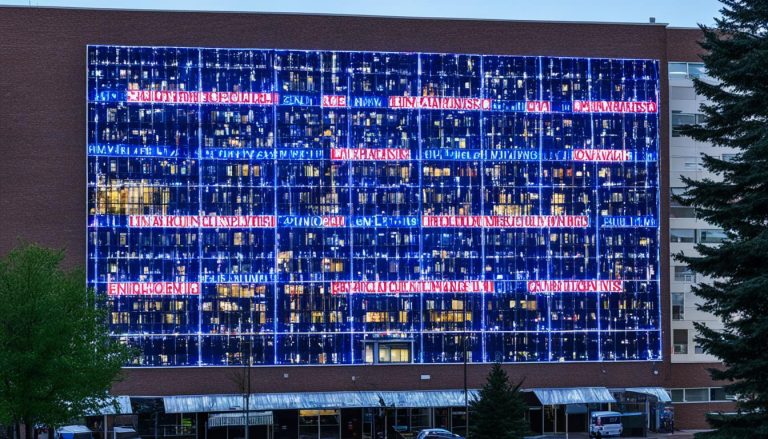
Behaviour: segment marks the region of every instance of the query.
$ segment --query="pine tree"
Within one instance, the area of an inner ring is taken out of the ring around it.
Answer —
[[[499,363],[495,363],[490,371],[485,384],[479,393],[479,398],[475,398],[470,404],[470,439],[519,439],[529,432],[528,423],[524,417],[528,408],[522,397],[520,390],[522,382],[514,386],[510,384],[508,376]]]
[[[704,300],[701,309],[723,319],[724,331],[717,331],[697,323],[697,342],[705,351],[722,359],[724,370],[710,370],[712,379],[729,381],[726,391],[740,396],[739,415],[709,416],[709,422],[717,430],[704,436],[728,438],[768,438],[768,351],[765,347],[768,337],[768,169],[768,0],[721,0],[724,5],[714,27],[700,26],[704,34],[701,46],[707,54],[702,56],[708,75],[716,80],[694,79],[695,90],[711,102],[700,107],[708,120],[704,125],[684,127],[683,134],[715,146],[735,148],[738,152],[734,160],[724,160],[703,153],[704,168],[721,178],[697,180],[682,177],[687,190],[677,201],[696,208],[698,217],[722,228],[729,237],[719,246],[696,245],[699,257],[676,255],[677,259],[686,263],[695,271],[716,279],[711,285],[700,284],[693,287],[693,292]]]

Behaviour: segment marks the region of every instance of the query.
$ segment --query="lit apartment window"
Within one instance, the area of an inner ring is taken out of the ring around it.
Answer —
[[[688,329],[674,329],[673,332],[673,350],[674,354],[688,354]]]
[[[695,242],[695,229],[671,229],[670,234],[670,241],[674,243],[691,243]]]
[[[720,243],[724,241],[727,237],[724,231],[720,229],[704,229],[699,231],[699,238],[698,242],[705,243]]]
[[[411,346],[407,343],[399,343],[381,342],[379,343],[366,343],[365,350],[365,362],[369,364],[386,363],[411,363]]]
[[[378,351],[378,363],[410,363],[410,349],[408,344],[380,344]]]
[[[696,282],[696,274],[687,266],[674,266],[674,281],[681,282]]]
[[[672,320],[684,320],[684,293],[676,292],[671,293],[672,311]]]

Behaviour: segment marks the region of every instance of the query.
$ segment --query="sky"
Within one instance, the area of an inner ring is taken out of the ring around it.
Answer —
[[[134,9],[237,11],[340,14],[393,16],[528,20],[622,22],[647,23],[650,17],[655,17],[657,23],[666,23],[675,27],[694,27],[698,23],[713,24],[713,17],[719,15],[720,3],[716,0],[404,0],[221,0],[212,1],[194,0],[0,0],[0,5],[71,7]]]

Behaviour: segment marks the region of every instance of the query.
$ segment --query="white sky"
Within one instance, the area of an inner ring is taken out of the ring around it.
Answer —
[[[341,14],[426,17],[438,17],[527,20],[626,22],[645,23],[652,15],[660,23],[666,23],[678,27],[694,27],[697,23],[712,24],[714,16],[719,15],[720,3],[716,0],[405,0],[220,0],[214,2],[198,0],[0,0],[0,5],[72,7],[135,9],[237,11]]]

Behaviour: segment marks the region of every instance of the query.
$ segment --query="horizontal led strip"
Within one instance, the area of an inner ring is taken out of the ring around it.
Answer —
[[[276,103],[278,94],[269,92],[229,92],[207,91],[176,91],[154,90],[126,90],[126,101],[140,103],[197,103],[222,104],[271,105]]]
[[[278,217],[278,222],[279,226],[284,227],[328,227],[332,228],[337,227],[347,227],[347,216],[300,216],[290,215],[288,216],[282,216]]]
[[[658,105],[652,101],[603,101],[577,100],[573,102],[573,112],[578,113],[656,113],[658,110]]]
[[[222,215],[218,216],[174,215],[130,215],[128,218],[128,227],[144,227],[151,228],[155,227],[164,228],[274,228],[277,222],[275,216],[268,215],[254,216],[230,216]]]
[[[258,215],[253,216],[209,215],[129,215],[124,217],[119,216],[94,216],[92,225],[110,226],[123,225],[134,228],[254,228],[297,227],[301,228],[324,227],[336,228],[341,227],[409,227],[440,228],[586,228],[590,226],[590,218],[585,215],[531,215],[509,216],[483,215],[425,215],[420,217],[414,216],[347,216],[343,215],[305,216],[290,215],[284,216]],[[653,226],[648,217],[607,217],[602,225],[617,226]]]
[[[331,294],[402,294],[417,293],[421,294],[434,293],[494,293],[494,282],[477,280],[437,281],[414,280],[412,281],[353,281],[331,282]]]
[[[429,294],[474,293],[495,293],[495,281],[471,280],[430,281],[424,280],[399,281],[343,281],[330,283],[330,294]],[[198,282],[109,282],[107,286],[107,295],[111,297],[124,296],[196,296],[200,294],[202,284]],[[585,293],[589,292],[610,293],[624,292],[623,280],[528,280],[526,284],[527,293]]]
[[[455,216],[443,215],[441,216],[422,216],[422,227],[453,228],[473,228],[477,227],[492,228],[534,228],[563,227],[584,228],[589,226],[589,216],[565,215],[560,215],[546,216],[538,215],[516,216]]]
[[[574,161],[605,162],[619,162],[631,160],[631,154],[629,150],[609,149],[574,149],[572,155]]]
[[[451,97],[421,96],[390,96],[388,100],[389,108],[420,109],[468,110],[491,110],[491,99],[477,98]]]
[[[330,160],[368,161],[387,161],[410,160],[411,156],[411,150],[402,148],[332,148],[330,151]]]
[[[569,293],[592,292],[599,292],[616,293],[624,291],[623,280],[529,280],[526,284],[527,291],[530,293]]]
[[[491,98],[430,96],[357,96],[351,98],[345,95],[286,95],[282,98],[274,92],[192,91],[148,90],[125,90],[126,103],[178,103],[265,105],[288,105],[319,106],[327,108],[370,107],[387,107],[395,109],[460,110],[497,111],[505,108],[532,113],[548,113],[567,108],[569,101],[558,102],[556,107],[554,102],[540,100],[518,101],[498,101],[498,106]],[[658,103],[651,101],[622,101],[576,100],[571,102],[571,111],[575,113],[658,113]]]
[[[118,282],[107,284],[107,295],[111,297],[118,296],[196,296],[200,294],[200,283],[194,282]]]
[[[188,154],[199,158],[221,160],[329,160],[367,161],[371,160],[392,161],[417,159],[408,148],[332,148],[328,149],[316,148],[203,148],[200,154],[190,152],[197,147],[182,146],[110,144],[89,144],[87,153],[92,156],[175,158],[186,159]],[[450,148],[424,148],[421,154],[420,160],[480,161],[564,161],[617,162],[635,160],[643,161],[657,159],[642,151],[633,151],[622,149],[553,149],[549,150],[525,149],[472,149]]]

